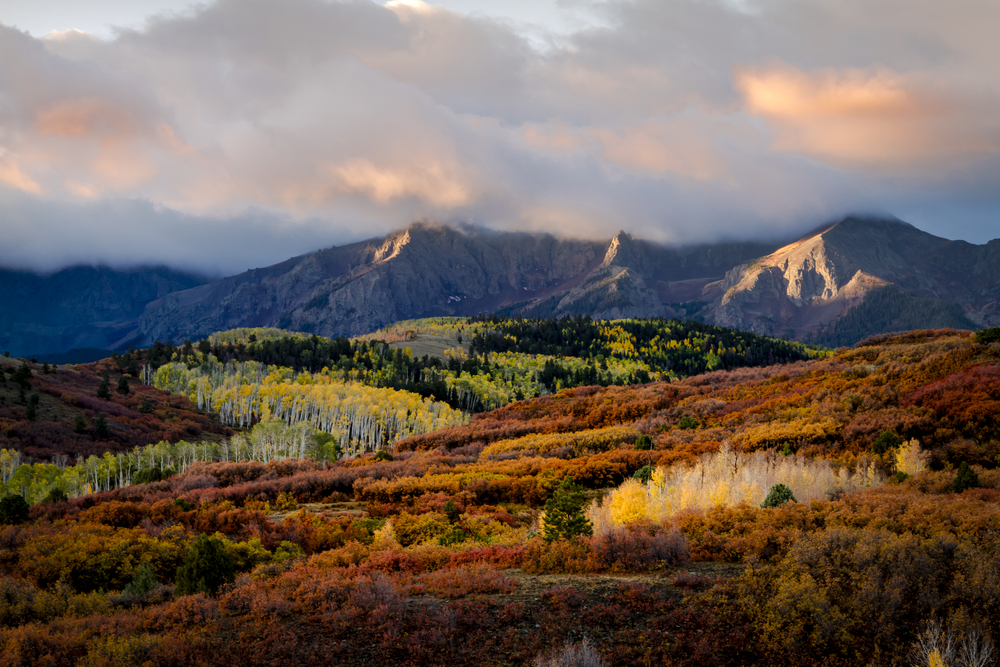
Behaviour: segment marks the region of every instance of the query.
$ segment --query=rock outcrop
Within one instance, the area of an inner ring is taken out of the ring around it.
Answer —
[[[1000,295],[1000,240],[981,246],[935,237],[897,219],[850,217],[818,230],[768,255],[733,268],[721,282],[707,286],[706,294],[711,302],[705,313],[706,321],[761,333],[803,338],[839,318],[862,301],[871,290],[891,284],[915,295],[959,304],[970,321],[980,325],[1000,325],[996,305]]]

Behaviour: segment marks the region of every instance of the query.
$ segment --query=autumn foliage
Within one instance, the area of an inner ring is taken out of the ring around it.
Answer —
[[[551,661],[584,645],[607,664],[850,666],[901,664],[935,618],[960,636],[1000,637],[1000,492],[997,355],[966,333],[946,331],[881,337],[821,360],[712,373],[671,383],[570,389],[475,416],[468,424],[405,439],[387,456],[189,462],[182,473],[72,498],[54,497],[31,507],[26,521],[0,524],[0,665],[269,665],[273,664],[528,665]],[[592,534],[545,535],[547,507],[573,518],[583,506]],[[762,508],[768,490],[786,484],[795,500]],[[141,399],[142,389],[133,385],[128,396],[113,391],[112,403]],[[223,571],[211,586],[202,571]],[[560,502],[560,488],[572,491],[572,503]],[[635,448],[640,436],[649,437],[652,448]]]

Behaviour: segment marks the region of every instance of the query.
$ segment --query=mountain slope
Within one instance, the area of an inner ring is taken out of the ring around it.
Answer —
[[[792,243],[721,243],[669,248],[635,238],[622,231],[608,241],[560,239],[546,234],[510,233],[418,223],[388,236],[296,257],[275,265],[210,282],[164,270],[127,273],[96,269],[73,269],[45,279],[7,272],[0,276],[0,333],[11,352],[22,354],[89,346],[106,349],[203,338],[216,331],[265,325],[330,336],[363,334],[400,320],[434,316],[494,313],[540,317],[586,314],[596,318],[699,317],[713,324],[807,340],[823,335],[846,343],[867,324],[835,324],[863,302],[871,291],[891,284],[908,295],[953,304],[961,313],[923,302],[918,309],[905,318],[894,315],[878,326],[993,326],[1000,323],[1000,239],[979,246],[932,236],[896,219],[853,216],[825,226]]]
[[[17,357],[87,347],[107,349],[134,330],[136,320],[142,313],[147,303],[178,290],[184,290],[207,282],[206,278],[162,267],[150,267],[127,270],[118,270],[105,267],[72,267],[47,276],[25,272],[0,269],[0,348]]]
[[[935,237],[897,219],[850,217],[815,232],[764,257],[733,268],[721,282],[707,287],[710,303],[705,315],[707,322],[765,333],[805,337],[838,319],[862,302],[870,291],[890,284],[924,298],[944,300],[960,306],[966,317],[977,325],[991,325],[1000,321],[996,303],[1000,297],[1000,239],[981,246]]]
[[[668,315],[660,290],[669,291],[669,281],[720,279],[726,269],[771,248],[758,244],[727,244],[689,249],[671,249],[633,240],[622,231],[610,243],[559,239],[549,235],[491,232],[417,223],[381,239],[324,250],[171,295],[150,304],[139,321],[136,334],[147,344],[155,340],[197,339],[216,331],[245,326],[276,326],[328,336],[362,334],[402,319],[446,315],[470,315],[494,311],[525,312],[537,316],[585,313],[603,317]]]

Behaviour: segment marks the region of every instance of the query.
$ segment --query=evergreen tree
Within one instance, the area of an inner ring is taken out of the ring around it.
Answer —
[[[877,437],[873,443],[871,451],[876,454],[883,454],[890,450],[899,447],[903,441],[896,433],[891,430],[883,430]]]
[[[125,375],[122,375],[119,380],[117,386],[117,392],[123,395],[129,394],[130,390],[128,379]]]
[[[973,470],[967,462],[963,460],[958,469],[956,475],[948,489],[953,492],[960,493],[971,488],[978,488],[980,485],[977,473]]]
[[[104,415],[100,413],[95,422],[95,436],[99,439],[106,439],[110,437],[110,433],[106,419]]]
[[[551,541],[562,538],[568,539],[580,535],[591,535],[593,531],[592,523],[585,516],[583,510],[585,502],[583,488],[576,484],[572,477],[566,477],[546,504],[544,509],[545,513],[543,524],[543,536],[546,541]]]
[[[633,479],[640,481],[645,484],[648,484],[652,477],[653,469],[652,465],[646,465],[636,471],[632,476]]]
[[[201,592],[214,596],[224,584],[232,582],[235,577],[234,565],[221,540],[201,533],[192,547],[185,556],[184,561],[177,571],[175,595],[180,596]]]
[[[985,345],[991,343],[1000,342],[1000,327],[994,327],[992,328],[988,328],[977,332],[975,339],[977,343]]]
[[[784,484],[779,483],[772,486],[761,506],[763,508],[774,508],[782,505],[790,501],[797,502],[790,488]]]
[[[693,417],[689,416],[684,416],[679,420],[678,425],[679,429],[690,430],[695,429],[699,427],[700,425],[699,421]]]
[[[21,524],[29,518],[29,506],[23,496],[15,494],[9,494],[0,499],[0,524]]]
[[[460,513],[453,499],[449,499],[444,506],[444,511],[451,523],[458,523],[460,517]]]
[[[97,393],[97,397],[104,400],[110,400],[111,396],[109,384],[107,380],[103,380],[99,386]]]
[[[125,588],[122,594],[138,597],[143,597],[152,590],[159,584],[152,569],[148,563],[142,563],[136,571],[131,582]]]
[[[33,376],[32,371],[25,361],[22,361],[20,366],[13,376],[15,381],[26,389],[29,385],[29,381]]]
[[[53,487],[41,502],[48,504],[54,504],[64,502],[68,502],[69,498],[65,491],[57,487]]]

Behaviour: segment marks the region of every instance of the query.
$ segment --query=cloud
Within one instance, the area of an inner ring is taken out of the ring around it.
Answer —
[[[4,243],[0,244],[0,267],[49,272],[71,265],[99,264],[123,267],[165,264],[178,268],[217,277],[266,266],[312,251],[373,236],[365,229],[346,230],[320,219],[297,220],[259,210],[248,210],[223,218],[182,214],[147,201],[131,199],[102,199],[85,203],[47,201],[22,193],[0,192],[0,207],[3,211]]]
[[[120,29],[108,40],[72,30],[39,38],[0,25],[0,197],[7,201],[0,222],[11,234],[6,257],[40,267],[73,260],[185,262],[211,270],[260,263],[272,248],[278,262],[289,252],[387,231],[419,218],[600,237],[624,227],[645,238],[682,242],[791,233],[855,209],[910,213],[942,235],[983,241],[996,234],[989,215],[1000,212],[1000,89],[1000,49],[989,27],[1000,23],[1000,7],[966,0],[943,7],[928,0],[615,0],[584,4],[601,19],[544,41],[537,31],[482,12],[470,15],[415,1],[380,5],[366,0],[218,0],[181,14],[152,16],[142,29]],[[224,259],[190,245],[198,235],[226,247]],[[52,236],[48,244],[35,243],[32,228]]]
[[[42,194],[41,187],[29,176],[24,173],[16,162],[9,158],[4,159],[0,159],[0,182],[14,189],[38,195]]]
[[[836,164],[907,171],[917,169],[940,169],[944,163],[958,157],[1000,153],[1000,123],[995,120],[1000,112],[1000,97],[979,96],[953,89],[945,82],[926,82],[887,71],[833,70],[806,73],[790,67],[777,67],[764,70],[741,70],[736,73],[737,86],[744,94],[748,111],[770,120],[776,131],[774,148],[782,151],[807,154]]]

